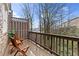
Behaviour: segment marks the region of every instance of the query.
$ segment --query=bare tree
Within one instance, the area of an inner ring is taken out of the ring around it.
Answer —
[[[29,27],[31,28],[28,29],[32,31],[32,23],[33,21],[32,20],[33,14],[31,13],[30,6],[29,4],[23,3],[21,7],[22,7],[23,16],[24,16],[29,23]]]

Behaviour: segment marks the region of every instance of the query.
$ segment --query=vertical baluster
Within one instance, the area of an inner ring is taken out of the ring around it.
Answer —
[[[12,31],[13,23],[11,19],[11,30],[9,31]]]
[[[55,51],[55,37],[53,35],[53,51]]]
[[[54,52],[54,37],[52,35],[52,49]]]
[[[20,38],[21,36],[21,21],[20,24],[20,30],[19,28],[20,34]]]
[[[17,20],[16,23],[16,31],[18,34],[17,27]]]
[[[43,35],[41,33],[41,44],[43,47]]]
[[[50,37],[52,36],[48,35],[48,47],[50,50],[50,39],[51,41]]]
[[[44,35],[44,40],[43,38],[44,42],[44,46],[46,46],[46,36],[49,37],[46,35]]]
[[[28,40],[30,36],[30,32],[28,31],[27,31],[27,38]]]
[[[64,54],[64,38],[63,40],[63,56]]]
[[[42,35],[40,33],[40,45],[41,43],[41,39]]]
[[[33,36],[32,38],[33,35],[34,34],[30,32],[31,36],[31,39],[34,40]]]
[[[51,38],[51,48],[50,48],[52,51],[52,35]]]
[[[31,40],[35,40],[32,38],[32,33],[30,31],[31,36]]]
[[[21,36],[21,21],[20,24],[20,30],[19,28],[20,34],[20,38]]]
[[[42,40],[41,42],[42,38],[42,34],[40,34],[40,44],[42,44]]]
[[[73,46],[74,48],[73,44],[73,40],[72,43],[72,57],[73,55]]]
[[[28,39],[30,39],[31,35],[29,31],[28,34]]]
[[[21,28],[22,34],[22,38],[24,38],[23,35],[23,21],[21,25],[22,27]]]
[[[54,37],[54,51],[56,51],[56,37]]]
[[[30,39],[30,32],[27,32],[27,39]]]
[[[42,43],[41,44],[43,45],[43,35],[41,33],[41,39],[42,37],[41,41]]]
[[[33,38],[34,33],[30,32],[31,36],[31,40],[35,41],[34,40],[34,36]]]
[[[16,31],[16,22],[15,20],[14,27],[15,33]]]
[[[12,21],[12,27],[13,25],[12,30],[13,32],[14,25],[14,21]]]
[[[59,38],[59,56],[61,52],[61,38]]]
[[[13,22],[13,26],[12,31],[14,30],[14,20]]]
[[[22,37],[22,21],[21,23],[21,39]]]
[[[56,38],[56,53],[57,51],[57,36]]]
[[[67,57],[68,55],[68,39],[67,41]]]
[[[35,41],[37,44],[37,32],[36,35]]]

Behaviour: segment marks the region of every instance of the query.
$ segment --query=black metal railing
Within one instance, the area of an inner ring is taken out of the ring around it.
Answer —
[[[63,35],[51,34],[42,33],[36,32],[28,32],[28,35],[29,39],[33,41],[37,44],[49,51],[49,52],[54,54],[58,56],[75,56],[79,55],[79,37],[67,36]]]

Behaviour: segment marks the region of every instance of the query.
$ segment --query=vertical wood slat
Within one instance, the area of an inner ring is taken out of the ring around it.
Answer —
[[[55,39],[54,44],[55,50],[53,51],[56,51],[56,37],[54,37],[54,41]]]
[[[56,36],[56,53],[57,51],[58,46],[57,48],[57,42],[58,40]]]
[[[11,30],[9,31],[12,31],[13,23],[11,19]]]
[[[68,39],[67,41],[67,57],[68,55]]]
[[[21,39],[22,37],[22,21],[21,23]]]
[[[53,48],[55,52],[55,37],[53,37]]]
[[[20,38],[21,36],[21,21],[20,24],[20,31],[19,29],[20,33]]]
[[[22,23],[22,38],[24,38],[23,35],[24,33],[23,22]]]
[[[14,28],[14,20],[12,24],[13,28],[12,26],[12,32]]]
[[[53,51],[55,51],[55,37],[53,37]]]
[[[30,39],[30,34],[31,33],[27,32],[27,39]],[[25,34],[24,33],[24,35],[25,35]],[[25,38],[26,38],[26,37],[25,36]]]
[[[10,26],[11,22],[10,24],[10,18],[9,20],[10,16],[8,19],[8,31],[10,31]],[[1,26],[1,22],[0,24]],[[9,16],[9,15],[8,14],[8,16]]]
[[[63,56],[64,54],[64,37],[63,39]]]
[[[35,41],[37,44],[37,32],[36,35]]]
[[[21,39],[22,37],[22,21],[21,24],[21,29],[20,27],[21,31],[20,29],[21,33]]]
[[[24,36],[26,36],[25,31],[26,32],[24,29],[24,22],[23,24],[23,38],[25,39],[25,37]],[[25,35],[24,35],[24,34],[25,34]]]
[[[73,55],[73,51],[74,53],[73,49],[74,45],[73,47],[73,40],[72,43],[72,57]]]
[[[54,37],[52,35],[52,51],[54,51]]]
[[[51,38],[51,48],[50,48],[52,51],[52,35]]]
[[[22,37],[22,21],[21,24],[21,31],[20,29],[21,33],[21,39]]]
[[[20,22],[18,22],[18,31],[20,37]]]
[[[26,37],[25,32],[26,34],[24,27],[25,22],[24,24],[23,22],[23,36],[25,40],[25,35]]]
[[[15,22],[15,29],[14,29],[16,33],[16,20]]]
[[[40,33],[40,45],[42,42],[41,43],[42,38],[42,35]]]
[[[22,22],[22,36],[24,39],[24,27]]]
[[[17,31],[18,34],[18,21],[17,23],[17,27],[16,25]]]
[[[46,35],[43,35],[44,47],[46,44]]]
[[[18,32],[20,37],[20,30],[19,32],[20,28],[20,22],[18,22]]]
[[[61,38],[59,38],[59,56],[61,52]]]
[[[41,42],[40,42],[42,46],[42,42],[43,38],[42,34],[40,34],[41,36]]]
[[[16,33],[17,31],[17,21],[16,23]]]
[[[30,33],[28,31],[28,34],[27,37],[28,35],[27,39],[30,39]]]
[[[22,21],[21,23],[21,39],[22,37]]]
[[[22,38],[24,38],[23,35],[23,22],[22,24],[22,29],[21,27],[22,34]]]
[[[25,27],[25,23],[23,23],[23,35],[24,39],[27,37]],[[25,38],[25,36],[26,36],[26,37]]]

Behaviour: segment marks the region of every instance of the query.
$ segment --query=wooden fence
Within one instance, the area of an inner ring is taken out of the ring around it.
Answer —
[[[19,35],[21,38],[26,39],[27,37],[28,24],[28,23],[25,19],[12,17],[9,19],[8,26],[8,31],[16,31]]]

